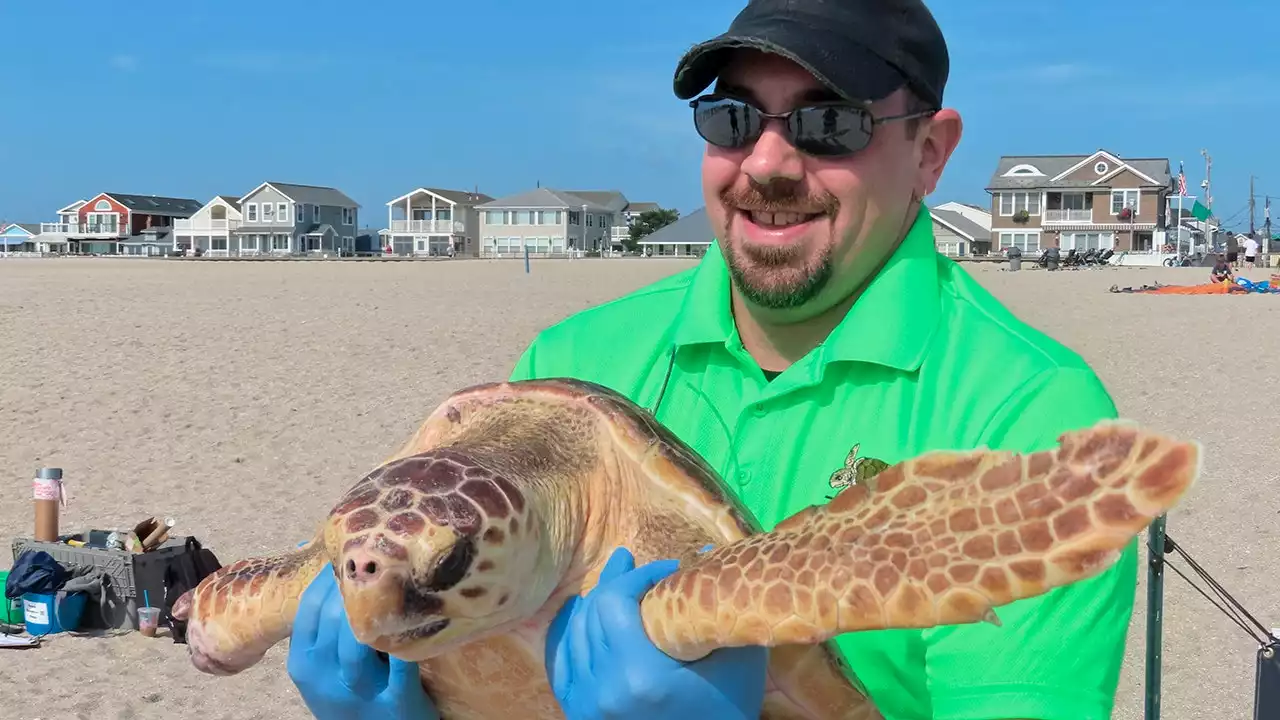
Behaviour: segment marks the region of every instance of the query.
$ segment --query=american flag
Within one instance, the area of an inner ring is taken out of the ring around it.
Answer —
[[[1180,168],[1178,178],[1178,194],[1181,196],[1186,196],[1187,192],[1187,185],[1184,167],[1180,161]]]

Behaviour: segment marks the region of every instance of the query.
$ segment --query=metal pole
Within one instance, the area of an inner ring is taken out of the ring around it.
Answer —
[[[524,245],[524,259],[526,274],[530,274],[530,262],[528,246],[526,241]]]
[[[1166,527],[1166,516],[1162,515],[1153,521],[1149,529],[1147,614],[1146,661],[1145,720],[1160,720],[1162,661],[1163,582]]]

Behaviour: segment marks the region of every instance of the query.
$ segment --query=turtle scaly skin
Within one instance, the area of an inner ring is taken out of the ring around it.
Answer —
[[[695,660],[720,647],[756,644],[772,647],[764,716],[773,720],[879,719],[830,644],[831,637],[859,630],[998,621],[993,608],[1096,575],[1111,565],[1132,538],[1185,494],[1200,472],[1200,448],[1119,422],[1064,435],[1056,450],[1024,455],[986,451],[929,453],[871,474],[850,462],[848,487],[827,505],[805,509],[766,533],[706,462],[646,412],[612,390],[579,380],[554,379],[479,385],[447,397],[400,450],[351,488],[325,519],[315,540],[293,553],[229,564],[180,599],[173,614],[189,620],[188,645],[196,668],[214,674],[234,674],[256,663],[271,646],[288,637],[301,592],[327,562],[335,569],[353,632],[362,643],[420,665],[423,681],[444,718],[468,720],[506,717],[515,706],[524,718],[562,718],[545,675],[543,652],[547,625],[568,597],[590,591],[613,548],[626,545],[639,563],[679,556],[681,568],[655,586],[640,603],[646,630],[656,646],[676,659]]]

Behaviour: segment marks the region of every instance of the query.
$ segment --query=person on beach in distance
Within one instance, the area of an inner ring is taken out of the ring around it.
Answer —
[[[961,118],[942,104],[950,58],[940,28],[920,0],[752,0],[725,33],[690,50],[677,64],[674,94],[692,102],[694,128],[706,142],[701,181],[715,243],[694,268],[544,329],[522,355],[510,379],[572,376],[609,386],[646,407],[709,462],[767,529],[806,506],[828,502],[870,459],[890,464],[930,450],[987,447],[1028,453],[1053,447],[1062,433],[1116,417],[1114,404],[1093,370],[1076,354],[1022,322],[937,249],[925,199],[934,189],[962,134]],[[1110,717],[1137,583],[1137,539],[1112,568],[1091,579],[995,610],[1000,623],[855,633],[836,640],[854,675],[887,720],[939,718],[1061,720]],[[626,548],[618,548],[592,591],[565,604],[548,633],[546,661],[549,681],[568,718],[757,718],[761,712],[767,651],[763,648],[726,648],[688,665],[668,658],[647,641],[637,612],[640,596],[674,568],[669,561],[636,565]],[[318,718],[411,706],[416,716],[433,717],[430,702],[416,684],[389,681],[404,666],[373,660],[371,651],[317,649],[295,635],[289,672]],[[323,594],[326,574],[309,591],[298,616],[345,624],[338,593]],[[362,694],[350,691],[346,678],[373,675]]]

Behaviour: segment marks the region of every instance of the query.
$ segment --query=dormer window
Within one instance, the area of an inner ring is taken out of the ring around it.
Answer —
[[[1039,169],[1032,165],[1028,164],[1018,164],[1013,167],[1004,174],[1007,177],[1035,177],[1044,175]]]

